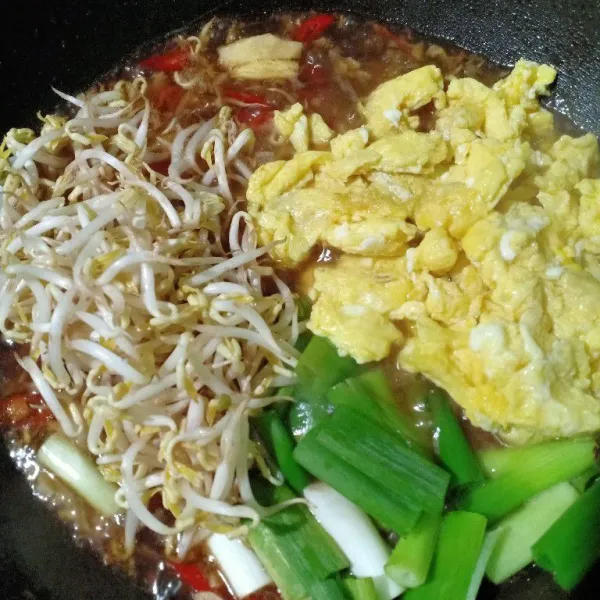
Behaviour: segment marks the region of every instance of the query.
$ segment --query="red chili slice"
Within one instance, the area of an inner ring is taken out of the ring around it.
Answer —
[[[233,88],[225,87],[222,91],[225,98],[231,99],[246,103],[268,107],[269,105],[265,97],[262,95],[247,91]]]
[[[140,66],[145,69],[156,71],[173,72],[180,71],[186,67],[190,58],[190,52],[188,47],[180,47],[176,49],[162,54],[150,56],[150,57],[140,62]]]
[[[320,14],[309,18],[300,24],[292,36],[294,40],[302,42],[306,45],[311,43],[320,37],[325,31],[329,27],[335,22],[336,18],[334,15]]]
[[[252,128],[258,128],[270,121],[273,117],[273,109],[262,106],[249,106],[239,108],[236,113],[236,117],[239,122],[247,125]]]
[[[181,580],[195,591],[210,591],[212,589],[206,576],[197,565],[192,563],[174,562],[169,561],[169,565],[175,570]]]

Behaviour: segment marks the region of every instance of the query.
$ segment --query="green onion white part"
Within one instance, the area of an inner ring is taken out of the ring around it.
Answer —
[[[207,545],[212,555],[217,562],[223,575],[233,591],[236,597],[242,599],[273,582],[263,568],[255,553],[239,539],[230,539],[224,534],[213,534],[208,538]]]
[[[391,551],[367,515],[351,502],[328,485],[318,482],[305,487],[304,494],[310,510],[321,525],[339,546],[350,562],[351,573],[356,577],[372,577],[379,597],[383,600],[390,600],[400,595],[404,590],[384,574],[384,569]]]
[[[120,510],[115,500],[116,486],[105,481],[91,459],[72,443],[58,434],[54,434],[47,438],[40,448],[37,456],[39,463],[53,473],[89,502],[97,511],[106,516],[112,516]]]

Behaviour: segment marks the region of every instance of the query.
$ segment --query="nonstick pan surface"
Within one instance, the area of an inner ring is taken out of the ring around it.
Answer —
[[[559,79],[549,105],[570,117],[581,128],[600,136],[600,4],[596,1],[528,0],[339,0],[313,2],[286,0],[241,0],[228,2],[191,0],[19,0],[3,3],[0,42],[1,130],[33,123],[38,109],[51,109],[56,102],[50,88],[51,84],[67,92],[76,92],[90,85],[124,56],[145,45],[151,45],[169,33],[211,13],[256,16],[278,10],[345,11],[364,17],[403,24],[426,36],[449,41],[508,66],[521,57],[553,64],[559,70]],[[102,566],[90,553],[74,546],[67,530],[30,494],[26,481],[14,470],[4,447],[0,446],[0,600],[141,600],[149,598],[122,575]],[[479,596],[484,600],[552,600],[597,598],[600,587],[600,566],[574,593],[566,594],[553,585],[549,577],[533,569],[521,575],[519,579],[500,588],[485,587]]]

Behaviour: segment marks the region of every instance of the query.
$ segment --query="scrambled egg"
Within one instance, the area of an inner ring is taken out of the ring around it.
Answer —
[[[276,117],[279,134],[292,141],[296,154],[289,160],[265,164],[252,175],[247,194],[249,209],[257,223],[261,243],[280,241],[271,254],[285,266],[294,267],[306,258],[316,244],[325,244],[344,252],[336,262],[316,266],[311,294],[315,302],[308,328],[332,340],[341,352],[364,362],[381,360],[394,350],[402,367],[423,374],[448,391],[473,423],[516,443],[600,430],[600,180],[596,179],[600,160],[597,141],[591,134],[576,138],[556,135],[551,114],[540,107],[539,100],[556,76],[551,67],[520,60],[510,75],[490,88],[470,78],[454,79],[444,91],[442,74],[431,65],[386,82],[373,91],[361,107],[365,125],[334,138],[328,127],[320,137],[299,105]],[[415,110],[429,103],[436,107],[434,130],[421,132]]]
[[[334,133],[318,113],[314,113],[308,116],[304,115],[302,105],[297,103],[285,111],[275,111],[274,116],[274,125],[281,137],[281,141],[289,140],[296,152],[305,152],[309,149],[309,145],[322,146],[326,144],[330,141]]]

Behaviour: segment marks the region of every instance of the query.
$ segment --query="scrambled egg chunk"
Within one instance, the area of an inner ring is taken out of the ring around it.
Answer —
[[[551,67],[520,60],[508,76],[490,88],[470,78],[452,80],[445,91],[440,71],[429,65],[380,85],[361,105],[365,125],[314,145],[308,118],[296,107],[281,115],[281,133],[291,138],[297,152],[292,159],[264,165],[251,177],[248,193],[249,210],[256,220],[261,243],[280,241],[271,254],[290,268],[305,260],[315,245],[333,246],[343,252],[340,259],[316,267],[311,294],[315,302],[308,328],[332,340],[341,353],[351,355],[361,362],[378,361],[395,350],[403,368],[423,374],[448,391],[473,423],[516,443],[600,430],[600,192],[598,143],[592,134],[576,138],[556,134],[551,114],[540,107],[538,96],[545,95],[556,74]],[[430,102],[435,106],[435,123],[431,131],[421,131],[416,110]]]
[[[414,125],[419,122],[410,116],[410,112],[423,106],[433,100],[437,101],[435,106],[441,106],[445,99],[443,91],[443,77],[439,67],[428,65],[386,82],[373,91],[367,99],[362,109],[368,129],[378,138],[391,131],[402,123],[409,125]]]
[[[367,362],[374,356],[386,356],[392,344],[403,339],[399,330],[388,317],[400,303],[424,297],[423,292],[416,289],[404,267],[405,259],[379,258],[375,259],[353,256],[342,256],[336,263],[316,269],[314,288],[320,299],[315,303],[311,319],[311,329],[317,334],[329,337],[342,353],[354,355],[360,362]],[[374,335],[365,335],[366,331],[374,332]],[[361,340],[360,347],[356,343],[357,338]]]
[[[274,118],[274,124],[276,129],[280,135],[282,141],[289,140],[296,152],[306,152],[311,144],[318,147],[324,145],[333,137],[334,133],[328,126],[320,115],[316,113],[312,114],[308,117],[303,113],[303,108],[301,104],[297,103],[285,111],[275,111]]]

